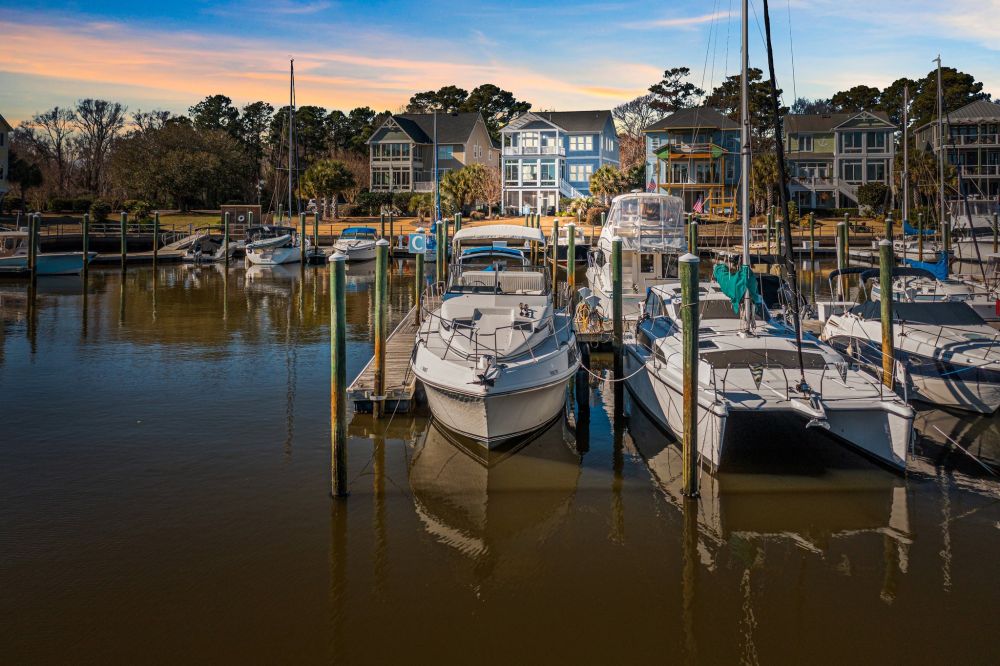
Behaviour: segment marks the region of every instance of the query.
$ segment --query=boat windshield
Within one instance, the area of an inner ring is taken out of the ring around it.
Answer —
[[[613,235],[621,237],[623,242],[623,249],[646,251],[682,251],[686,246],[682,198],[666,195],[637,193],[618,196],[613,200],[606,223]]]
[[[246,237],[248,241],[253,241],[272,238],[277,238],[286,235],[295,235],[296,231],[294,228],[281,226],[262,226],[260,227],[252,227],[247,230]]]
[[[480,262],[460,263],[457,268],[453,267],[453,273],[447,289],[448,293],[457,294],[479,293],[488,294],[544,295],[549,291],[548,273],[523,265],[522,261],[495,259],[491,262],[487,260]]]
[[[342,231],[340,238],[345,239],[376,240],[377,236],[376,231],[372,228],[349,228]]]

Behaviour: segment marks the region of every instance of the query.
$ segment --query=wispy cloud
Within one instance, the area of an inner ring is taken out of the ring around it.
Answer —
[[[730,17],[729,12],[716,12],[697,16],[677,17],[670,17],[633,22],[623,24],[623,27],[640,30],[646,30],[662,28],[689,28],[722,19],[726,19]]]

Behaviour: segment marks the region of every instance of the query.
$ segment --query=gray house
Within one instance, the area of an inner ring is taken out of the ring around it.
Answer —
[[[891,186],[895,147],[894,134],[896,128],[885,113],[863,111],[854,113],[806,114],[788,114],[784,120],[784,139],[789,168],[791,197],[801,209],[857,207],[857,190],[860,185],[871,182],[878,182]]]
[[[944,123],[944,145],[948,163],[961,170],[963,180],[967,186],[966,192],[970,199],[996,200],[1000,195],[1000,105],[980,99],[948,114]],[[939,149],[937,120],[917,128],[915,135],[917,148],[938,154]]]
[[[448,171],[476,163],[499,168],[499,150],[492,138],[481,115],[477,112],[446,114],[396,114],[389,117],[372,135],[368,142],[370,153],[371,191],[429,192],[434,190],[434,155],[435,131],[437,139],[437,163],[439,180]]]

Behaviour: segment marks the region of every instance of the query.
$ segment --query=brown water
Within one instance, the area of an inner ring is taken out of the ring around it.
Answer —
[[[3,398],[0,456],[0,663],[635,663],[997,663],[1000,616],[1000,483],[931,429],[934,424],[994,466],[1000,465],[999,420],[922,409],[918,423],[935,437],[920,440],[907,478],[883,471],[831,444],[811,451],[824,464],[776,474],[754,469],[703,479],[703,499],[696,505],[679,499],[679,450],[635,409],[615,418],[615,391],[599,381],[582,388],[591,406],[489,466],[449,440],[422,415],[399,415],[380,423],[358,414],[350,425],[350,497],[342,503],[329,499],[328,277],[325,268],[263,270],[248,278],[244,270],[163,266],[155,275],[150,268],[94,272],[84,301],[80,279],[42,280],[36,309],[27,308],[23,284],[0,283],[0,394]],[[358,372],[371,354],[370,270],[351,266],[349,372]],[[400,262],[391,283],[394,318],[408,309],[413,282]]]

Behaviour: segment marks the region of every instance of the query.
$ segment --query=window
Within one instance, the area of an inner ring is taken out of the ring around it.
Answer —
[[[372,170],[372,189],[389,189],[390,183],[390,173],[388,168],[381,168]]]
[[[508,185],[518,185],[518,163],[514,162],[505,164],[505,183]]]
[[[522,151],[526,153],[532,153],[537,152],[539,144],[539,136],[537,132],[525,132],[521,134],[521,141]]]
[[[688,165],[686,162],[680,163],[671,163],[670,183],[687,183],[689,179],[688,176]]]
[[[640,272],[646,274],[652,274],[654,271],[654,254],[640,254]]]
[[[454,151],[453,146],[449,145],[445,146],[438,146],[438,160],[450,159],[454,159]]]
[[[796,135],[797,143],[797,150],[803,152],[813,152],[813,137],[810,135]]]
[[[573,182],[584,183],[589,183],[590,178],[593,173],[593,165],[585,165],[573,164],[569,166],[569,180]]]
[[[882,132],[867,132],[867,149],[872,152],[885,152],[886,144],[886,133]]]
[[[651,149],[653,153],[660,147],[661,143],[661,138],[657,136],[653,136],[651,139]]]
[[[591,134],[584,136],[572,136],[569,138],[570,142],[570,151],[593,151],[594,145],[594,138]]]
[[[393,189],[409,189],[410,185],[410,172],[407,170],[402,170],[394,169],[392,172],[392,185]]]
[[[521,176],[522,184],[527,185],[538,185],[538,164],[535,162],[521,162]]]
[[[556,166],[554,160],[543,160],[541,164],[541,185],[545,185],[554,186],[556,182]]]
[[[863,144],[864,132],[846,132],[842,134],[842,152],[862,152],[863,148]]]
[[[881,161],[876,162],[868,162],[867,167],[867,182],[885,182],[885,162]]]
[[[858,183],[862,182],[862,163],[856,160],[842,162],[842,176],[845,181],[854,183]]]

